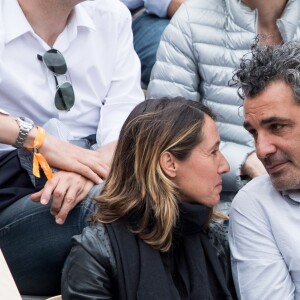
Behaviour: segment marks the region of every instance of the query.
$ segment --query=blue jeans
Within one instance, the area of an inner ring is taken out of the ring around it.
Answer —
[[[141,79],[143,83],[147,86],[149,82],[152,68],[156,60],[156,54],[158,46],[160,41],[161,35],[168,24],[170,20],[166,18],[160,18],[149,14],[145,12],[140,16],[133,21],[132,27],[134,39],[134,47],[140,59],[141,63]]]
[[[7,262],[21,294],[36,295],[43,295],[47,296],[60,294],[60,287],[61,273],[64,262],[71,248],[71,239],[73,235],[80,234],[82,230],[88,223],[88,217],[93,208],[94,202],[89,198],[99,194],[101,186],[94,186],[87,197],[71,211],[63,225],[57,225],[49,209],[50,205],[45,206],[30,200],[30,196],[26,196],[19,200],[0,212],[0,247]]]

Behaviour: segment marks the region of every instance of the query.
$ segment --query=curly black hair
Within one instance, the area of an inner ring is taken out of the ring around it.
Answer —
[[[241,60],[239,68],[235,70],[232,78],[229,83],[230,86],[234,86],[238,88],[238,96],[243,99],[247,97],[251,98],[256,96],[260,93],[272,82],[279,80],[283,81],[289,85],[290,85],[295,95],[296,101],[300,101],[300,42],[289,42],[276,46],[258,45],[258,37],[251,48],[251,52],[245,54]]]

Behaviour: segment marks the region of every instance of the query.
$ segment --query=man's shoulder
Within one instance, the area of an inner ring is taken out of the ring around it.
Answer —
[[[270,179],[269,175],[266,174],[253,179],[242,188],[237,194],[234,198],[231,206],[231,210],[235,209],[242,210],[246,210],[244,211],[255,209],[255,210],[259,207],[263,208],[264,207],[268,207],[273,202],[274,198],[281,197],[280,193],[274,188]]]
[[[211,1],[203,0],[190,0],[183,3],[189,8],[201,8],[208,9],[217,10],[223,7],[225,7],[225,1],[223,0],[209,0]],[[217,5],[219,6],[216,6]]]
[[[80,4],[80,6],[84,8],[88,13],[92,13],[103,14],[109,13],[113,15],[119,16],[126,15],[126,16],[130,15],[130,13],[128,9],[121,1],[117,0],[103,0],[97,1],[99,0],[94,0],[92,1],[85,1]]]
[[[176,13],[172,19],[183,21],[180,19],[187,19],[191,23],[190,25],[194,24],[203,23],[207,23],[207,17],[213,25],[217,17],[227,15],[227,9],[224,0],[190,0],[183,3],[178,11],[180,13]]]
[[[264,174],[266,175],[259,176],[254,178],[247,183],[241,190],[248,191],[258,190],[256,189],[259,187],[269,187],[273,188],[270,178],[268,174]]]

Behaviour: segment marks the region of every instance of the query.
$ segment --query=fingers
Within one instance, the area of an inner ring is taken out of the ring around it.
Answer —
[[[52,201],[50,210],[51,214],[55,216],[59,211],[62,205],[64,198],[65,198],[70,185],[68,178],[64,178],[66,179],[64,180],[61,179],[65,177],[60,176],[59,172],[54,174],[54,176],[51,180],[47,181],[43,189],[40,191],[36,193],[31,195],[31,199],[34,201],[38,201],[39,200],[43,205],[47,205],[52,197]],[[63,173],[65,172],[60,172]]]
[[[107,147],[107,151],[102,151],[103,156],[95,151],[87,149],[83,149],[79,147],[63,141],[58,140],[53,136],[47,134],[42,147],[40,148],[40,152],[44,155],[50,165],[59,169],[62,170],[73,172],[80,174],[91,180],[97,184],[99,183],[108,176],[109,168],[113,151],[113,146]],[[106,149],[105,147],[102,148]]]
[[[35,202],[41,201],[40,200],[43,190],[41,190],[37,192],[32,194],[31,196],[31,200]]]
[[[54,206],[50,209],[53,210],[55,216],[55,220],[57,224],[63,224],[65,221],[70,211],[76,206],[77,202],[77,191],[76,187],[70,187],[66,192],[61,202],[57,202],[58,206]]]
[[[83,175],[82,170],[90,169],[93,172],[103,179],[106,179],[110,170],[110,164],[108,164],[106,155],[103,154],[98,151],[97,152],[90,150],[85,150],[87,149],[83,150],[86,151],[88,155],[82,156],[81,160],[79,160],[80,165],[78,165],[78,168],[77,173],[78,173],[88,178],[94,182],[99,183],[100,182],[96,182],[87,176],[89,174],[88,172],[84,174]]]
[[[101,155],[95,151],[84,149],[80,149],[80,153],[81,154],[77,153],[75,158],[70,156],[65,159],[70,161],[66,162],[65,160],[65,164],[69,167],[64,167],[69,169],[69,171],[74,172],[80,174],[85,177],[97,184],[101,183],[105,179],[106,179],[110,170],[110,165],[107,164]]]
[[[40,200],[41,204],[46,205],[48,204],[51,198],[53,191],[55,188],[58,182],[57,178],[54,176],[52,180],[46,182],[46,183],[43,189],[31,195],[31,200],[36,202]]]
[[[88,194],[89,190],[93,187],[94,183],[82,176],[76,173],[60,171],[60,172],[55,173],[53,178],[45,184],[44,188],[40,191],[31,195],[32,201],[40,201],[44,205],[48,204],[52,196],[52,200],[50,210],[51,214],[55,217],[56,224],[63,224],[65,221],[70,211]]]
[[[94,162],[93,167],[86,166],[85,164],[80,164],[74,165],[73,169],[72,171],[76,173],[80,174],[85,177],[92,181],[96,184],[103,182],[103,179],[106,179],[108,175],[109,171],[109,167],[108,166],[104,164],[95,163]]]
[[[58,213],[55,217],[56,223],[59,224],[63,224],[65,221],[69,213],[79,202],[85,198],[90,190],[93,186],[93,182],[89,181],[79,190],[74,188],[70,188],[66,194],[61,207]]]

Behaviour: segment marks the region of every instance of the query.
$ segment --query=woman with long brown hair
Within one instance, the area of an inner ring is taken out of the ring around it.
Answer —
[[[209,235],[213,235],[214,230],[209,229],[213,219],[221,217],[214,210],[214,206],[218,204],[222,187],[222,174],[228,172],[229,165],[219,150],[220,139],[214,120],[214,114],[205,106],[200,103],[180,98],[171,99],[164,98],[144,101],[134,109],[122,127],[110,174],[97,201],[97,211],[93,216],[93,224],[85,229],[82,235],[74,237],[74,246],[64,267],[62,286],[63,299],[151,299],[164,300],[187,299],[233,299],[228,287],[229,268],[220,257],[222,245],[215,241],[213,246]]]

